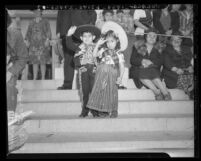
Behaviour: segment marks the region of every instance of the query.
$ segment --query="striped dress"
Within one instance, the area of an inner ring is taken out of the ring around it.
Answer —
[[[116,83],[117,79],[119,75],[118,66],[119,62],[124,62],[124,58],[122,53],[118,55],[114,50],[113,53],[115,55],[117,59],[115,61],[115,56],[106,56],[102,58],[101,62],[97,67],[94,84],[87,106],[90,109],[95,110],[101,112],[108,112],[117,111],[118,107],[118,87]]]

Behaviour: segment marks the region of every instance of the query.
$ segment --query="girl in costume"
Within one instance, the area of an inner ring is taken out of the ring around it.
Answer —
[[[91,93],[87,106],[92,112],[94,117],[105,117],[110,115],[110,117],[114,118],[118,116],[118,85],[121,84],[122,79],[124,71],[124,57],[122,51],[126,49],[128,41],[126,34],[121,26],[114,22],[108,22],[102,27],[102,32],[105,35],[97,43],[93,53],[95,56],[101,59],[97,68],[95,78],[94,86]]]

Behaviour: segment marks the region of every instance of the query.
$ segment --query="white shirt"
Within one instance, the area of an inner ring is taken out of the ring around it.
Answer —
[[[133,21],[138,20],[141,18],[146,18],[146,12],[144,10],[140,9],[136,9],[134,12],[133,19],[135,20]],[[135,31],[135,35],[144,35],[144,29],[140,28],[141,27],[137,27]]]

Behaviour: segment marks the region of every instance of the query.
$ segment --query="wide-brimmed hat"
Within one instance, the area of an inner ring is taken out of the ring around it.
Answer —
[[[80,37],[83,32],[89,32],[96,36],[94,41],[95,41],[100,37],[101,33],[100,29],[95,26],[90,24],[85,24],[87,25],[82,25],[77,27],[77,29],[76,29],[74,34],[72,35],[75,37],[80,40]]]
[[[101,30],[101,33],[104,34],[108,31],[111,30],[114,32],[119,39],[120,43],[120,50],[123,51],[127,48],[128,44],[128,40],[127,35],[123,28],[118,24],[112,21],[106,21]]]

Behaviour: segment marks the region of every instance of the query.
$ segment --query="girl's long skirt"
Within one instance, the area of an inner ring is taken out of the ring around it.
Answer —
[[[94,110],[102,112],[108,112],[117,111],[118,105],[118,88],[116,84],[117,76],[118,76],[118,72],[117,68],[116,68],[111,65],[106,64],[102,64],[97,67],[94,86],[93,88],[88,101],[87,107]]]

